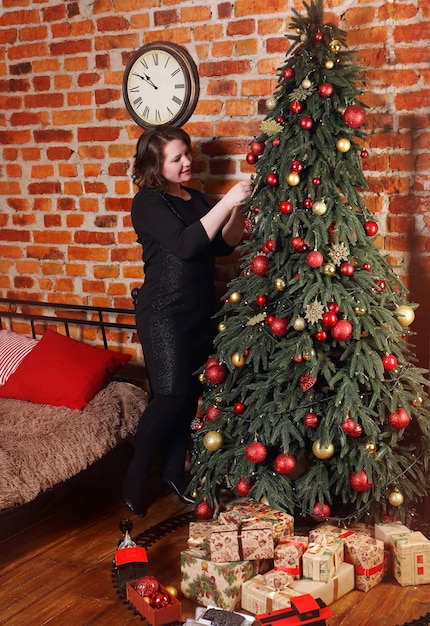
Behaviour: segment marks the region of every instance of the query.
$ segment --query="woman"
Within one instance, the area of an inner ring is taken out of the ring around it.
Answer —
[[[124,480],[124,497],[126,505],[137,514],[145,514],[144,482],[149,462],[154,451],[162,445],[166,455],[163,477],[166,484],[185,502],[190,504],[194,501],[186,495],[185,459],[190,437],[190,424],[195,416],[201,388],[193,373],[202,365],[211,352],[215,328],[216,297],[214,284],[216,255],[229,255],[242,238],[243,220],[239,208],[251,191],[251,181],[238,182],[212,209],[203,194],[184,185],[192,178],[191,166],[192,162],[190,137],[180,128],[161,127],[146,131],[138,140],[132,180],[140,188],[132,203],[132,222],[143,251],[145,281],[139,293],[136,309],[136,324],[143,349],[150,389],[150,400],[138,426],[134,453]]]

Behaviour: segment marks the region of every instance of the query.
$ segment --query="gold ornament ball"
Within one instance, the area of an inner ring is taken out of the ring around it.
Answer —
[[[336,266],[332,263],[326,263],[323,267],[323,271],[324,275],[329,276],[334,276],[336,273]]]
[[[312,349],[309,351],[303,352],[303,358],[304,360],[309,362],[310,361],[316,356],[316,353],[314,349]]]
[[[341,43],[339,40],[333,39],[329,44],[329,48],[331,52],[336,54],[336,53],[340,52],[341,48]]]
[[[242,299],[242,294],[239,292],[232,292],[229,297],[229,301],[233,303],[239,303]]]
[[[199,374],[198,378],[200,383],[202,384],[206,384],[206,378],[204,373],[203,372]]]
[[[397,320],[402,327],[406,327],[410,326],[413,322],[415,318],[415,313],[411,306],[405,305],[401,305],[396,309],[394,314]]]
[[[332,457],[334,453],[334,444],[330,443],[322,445],[320,440],[316,440],[312,447],[313,454],[319,459],[324,460],[328,459]]]
[[[203,444],[205,448],[209,451],[216,451],[220,449],[223,443],[223,439],[221,434],[217,431],[210,431],[203,437]]]
[[[177,598],[178,598],[178,592],[177,588],[172,585],[167,585],[165,588],[166,592],[171,596]]]
[[[375,456],[376,454],[376,446],[374,442],[370,441],[369,441],[365,443],[365,447],[371,456]]]
[[[276,278],[274,282],[275,289],[279,291],[284,291],[286,287],[286,283],[284,279],[280,277],[278,278]]]
[[[299,185],[300,181],[300,175],[296,172],[290,172],[286,178],[286,182],[291,186],[295,186]]]
[[[312,83],[311,82],[309,79],[310,78],[306,78],[301,82],[301,86],[305,89],[309,89],[310,88]]]
[[[334,68],[334,61],[330,59],[325,62],[325,68],[329,70]]]
[[[321,216],[325,214],[327,210],[327,206],[324,201],[315,201],[312,207],[312,211],[315,215],[320,216]]]
[[[344,153],[348,152],[350,150],[351,146],[351,142],[346,138],[340,138],[336,143],[336,147],[339,152]]]
[[[219,322],[218,327],[218,332],[222,333],[223,331],[224,333],[227,328],[227,324],[224,322]]]
[[[394,490],[394,491],[390,493],[388,499],[391,505],[396,507],[402,505],[404,501],[404,498],[401,492],[397,489]]]
[[[232,355],[231,360],[234,366],[239,367],[243,367],[246,363],[246,357],[238,352],[237,352]]]
[[[356,314],[356,315],[360,317],[365,315],[366,313],[366,309],[365,307],[361,305],[357,305],[354,309],[354,311]]]
[[[273,110],[275,109],[277,104],[277,100],[276,97],[272,96],[271,96],[267,98],[265,102],[266,108],[269,110]]]
[[[297,331],[302,331],[304,330],[306,326],[306,322],[304,318],[302,317],[297,317],[293,324],[293,328]]]
[[[422,406],[423,402],[423,397],[418,395],[412,402],[412,404],[413,406],[418,408]]]

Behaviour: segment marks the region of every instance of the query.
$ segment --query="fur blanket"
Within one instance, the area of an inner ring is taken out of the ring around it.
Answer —
[[[134,434],[141,414],[146,405],[147,395],[142,389],[128,383],[112,381],[94,397],[82,411],[10,399],[0,399],[0,510],[31,501],[41,492],[48,489],[78,473],[100,458],[120,442]]]

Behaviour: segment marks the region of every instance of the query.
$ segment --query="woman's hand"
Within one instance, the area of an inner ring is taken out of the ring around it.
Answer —
[[[232,207],[242,205],[252,192],[252,182],[244,180],[236,184],[226,193],[224,197],[224,201]]]
[[[228,221],[228,228],[224,227],[223,236],[225,231],[227,238],[225,241],[231,245],[237,245],[232,240],[237,238],[236,233],[233,238],[226,233],[229,231],[237,231],[240,224],[243,232],[243,218],[237,215],[233,209],[243,204],[252,191],[252,184],[250,180],[246,181],[244,180],[234,185],[210,211],[204,216],[200,220],[210,240],[214,238],[219,229]]]

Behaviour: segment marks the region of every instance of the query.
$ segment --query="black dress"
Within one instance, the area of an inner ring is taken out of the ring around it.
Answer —
[[[146,366],[153,394],[184,396],[189,395],[194,378],[193,373],[201,366],[212,351],[212,343],[216,330],[214,315],[217,307],[215,287],[215,256],[230,255],[233,249],[224,242],[220,231],[211,243],[199,219],[211,209],[203,194],[193,189],[187,189],[191,196],[189,201],[168,194],[162,195],[150,189],[142,189],[135,196],[132,206],[132,222],[143,251],[145,279],[139,293],[136,311],[136,320],[139,337],[143,347]]]

